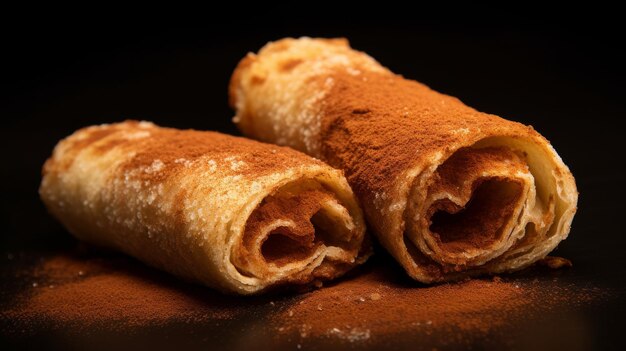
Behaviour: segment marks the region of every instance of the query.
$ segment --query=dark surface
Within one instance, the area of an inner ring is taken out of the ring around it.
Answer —
[[[76,242],[46,212],[37,196],[41,167],[57,141],[83,126],[127,119],[147,119],[166,126],[213,130],[238,134],[230,119],[233,113],[227,105],[226,89],[230,73],[245,52],[258,50],[266,41],[288,36],[346,36],[354,48],[367,52],[395,72],[457,97],[475,108],[534,126],[548,138],[574,173],[581,195],[570,238],[562,243],[555,254],[571,259],[575,266],[559,278],[581,286],[590,284],[614,292],[613,297],[585,307],[566,308],[556,311],[561,321],[530,329],[512,344],[500,343],[503,335],[471,341],[473,349],[500,348],[503,344],[519,349],[540,349],[561,345],[584,349],[618,349],[624,345],[621,326],[624,319],[624,207],[624,131],[619,124],[626,116],[623,66],[625,61],[623,40],[610,18],[590,14],[597,24],[591,25],[590,17],[568,18],[564,21],[532,20],[525,17],[453,17],[438,23],[423,16],[394,21],[337,18],[330,20],[288,18],[279,11],[274,21],[260,15],[255,22],[241,21],[226,25],[214,23],[208,28],[135,29],[88,23],[61,29],[53,25],[36,28],[26,25],[13,32],[4,31],[0,104],[2,159],[2,233],[0,243],[2,306],[7,307],[24,285],[10,273],[29,264],[35,257],[74,247]],[[137,330],[132,333],[51,333],[37,329],[25,335],[1,334],[0,341],[15,348],[34,347],[91,349],[130,346],[149,340],[161,346],[184,342],[204,348],[248,348],[264,344],[254,325],[262,322],[266,307],[252,308],[247,317],[222,324],[172,325]],[[442,347],[445,336],[421,340],[419,335],[406,335],[395,345],[423,348]],[[332,345],[328,341],[308,343],[305,348],[324,348]]]

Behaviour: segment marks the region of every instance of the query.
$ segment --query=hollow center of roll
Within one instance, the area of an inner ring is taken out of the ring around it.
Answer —
[[[347,210],[337,199],[334,194],[315,181],[306,180],[284,186],[261,202],[248,219],[243,237],[237,253],[232,260],[240,270],[251,276],[264,276],[289,265],[289,270],[299,265],[303,266],[320,255],[333,258],[338,252],[342,255],[354,250],[353,238],[354,224]]]
[[[441,200],[432,205],[435,210],[431,218],[430,232],[439,238],[441,247],[448,252],[464,252],[470,249],[477,249],[489,247],[496,241],[500,239],[503,233],[501,230],[510,218],[521,194],[523,188],[518,182],[493,178],[476,180],[473,186],[474,190],[470,199],[463,207],[447,199]]]
[[[528,170],[523,156],[506,147],[486,147],[484,148],[467,148],[459,149],[442,164],[433,175],[433,182],[429,185],[427,198],[425,202],[424,241],[427,246],[426,250],[432,252],[431,257],[439,262],[461,266],[470,265],[479,265],[490,259],[500,251],[513,244],[511,236],[516,221],[512,217],[519,214],[525,198]]]
[[[289,228],[283,227],[279,227],[268,234],[261,247],[261,253],[266,262],[273,263],[279,267],[290,262],[302,260],[311,255],[316,247],[315,239],[311,240],[310,235],[304,236],[293,235]]]

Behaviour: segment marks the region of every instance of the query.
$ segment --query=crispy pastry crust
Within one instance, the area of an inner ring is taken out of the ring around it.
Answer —
[[[342,172],[297,151],[218,133],[162,128],[148,122],[128,122],[90,127],[79,130],[60,142],[44,166],[40,194],[49,211],[63,223],[72,234],[83,240],[123,251],[149,264],[178,275],[230,293],[245,294],[259,293],[273,287],[289,285],[319,285],[322,281],[335,278],[366,259],[370,251],[364,236],[365,228],[360,208]]]
[[[352,50],[345,39],[282,39],[266,45],[256,54],[247,54],[233,73],[229,90],[231,104],[236,111],[235,122],[245,135],[264,141],[292,147],[319,158],[344,171],[363,207],[366,218],[382,244],[401,264],[414,279],[427,283],[454,279],[481,273],[496,273],[521,269],[544,257],[567,237],[576,208],[578,195],[573,175],[546,139],[530,127],[474,110],[455,98],[434,91],[422,84],[394,74],[364,53]]]

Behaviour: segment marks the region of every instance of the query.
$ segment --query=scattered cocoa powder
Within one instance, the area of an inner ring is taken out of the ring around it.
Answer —
[[[89,326],[97,323],[120,322],[125,326],[152,324],[157,324],[173,320],[222,319],[232,318],[238,310],[229,301],[234,298],[221,295],[205,288],[187,284],[167,275],[144,267],[124,257],[112,259],[95,258],[89,259],[64,254],[42,260],[41,264],[34,269],[28,277],[30,289],[23,300],[18,302],[15,307],[0,314],[11,319],[26,323],[36,320],[44,320]]]
[[[61,254],[45,258],[27,274],[19,273],[19,279],[28,284],[11,308],[0,312],[0,320],[9,320],[11,325],[22,326],[44,321],[63,326],[69,325],[87,328],[98,325],[114,328],[138,327],[176,322],[194,322],[240,320],[254,315],[255,324],[280,343],[289,340],[303,344],[309,339],[351,342],[375,342],[392,338],[403,333],[431,335],[441,332],[448,338],[486,337],[492,333],[553,311],[571,310],[606,297],[608,292],[590,285],[586,287],[559,281],[557,271],[551,277],[542,265],[532,269],[544,270],[534,275],[528,271],[504,278],[477,279],[448,284],[425,286],[412,281],[390,258],[378,257],[356,272],[333,285],[301,295],[279,295],[259,297],[243,297],[225,296],[204,287],[188,284],[166,274],[146,267],[122,255],[106,256]]]
[[[413,283],[392,270],[392,266],[376,266],[366,273],[332,286],[303,295],[299,302],[288,306],[273,318],[278,334],[294,336],[302,340],[311,337],[336,337],[352,342],[392,336],[407,332],[428,334],[437,331],[454,331],[460,339],[463,335],[479,336],[488,334],[496,329],[517,323],[522,320],[555,308],[580,306],[601,296],[603,292],[597,288],[581,288],[554,280],[506,279],[496,276],[489,279],[470,279],[456,283],[428,286]]]

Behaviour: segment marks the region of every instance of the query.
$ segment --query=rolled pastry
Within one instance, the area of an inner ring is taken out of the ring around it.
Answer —
[[[366,219],[382,244],[415,280],[427,283],[450,280],[481,273],[496,273],[521,269],[545,256],[567,237],[576,208],[578,194],[573,176],[547,140],[530,127],[474,110],[455,98],[434,91],[422,84],[394,74],[364,53],[351,49],[346,39],[282,39],[266,45],[258,54],[248,54],[234,71],[229,89],[230,103],[236,110],[235,122],[245,135],[264,141],[289,146],[307,153],[343,170],[363,207]]]
[[[227,292],[252,295],[272,287],[290,285],[319,285],[322,281],[335,278],[366,259],[370,252],[364,237],[365,228],[362,213],[342,172],[294,150],[218,133],[162,128],[148,122],[127,121],[122,123],[89,127],[79,130],[59,143],[44,166],[40,194],[49,211],[74,235],[81,240],[117,249],[164,270]]]

